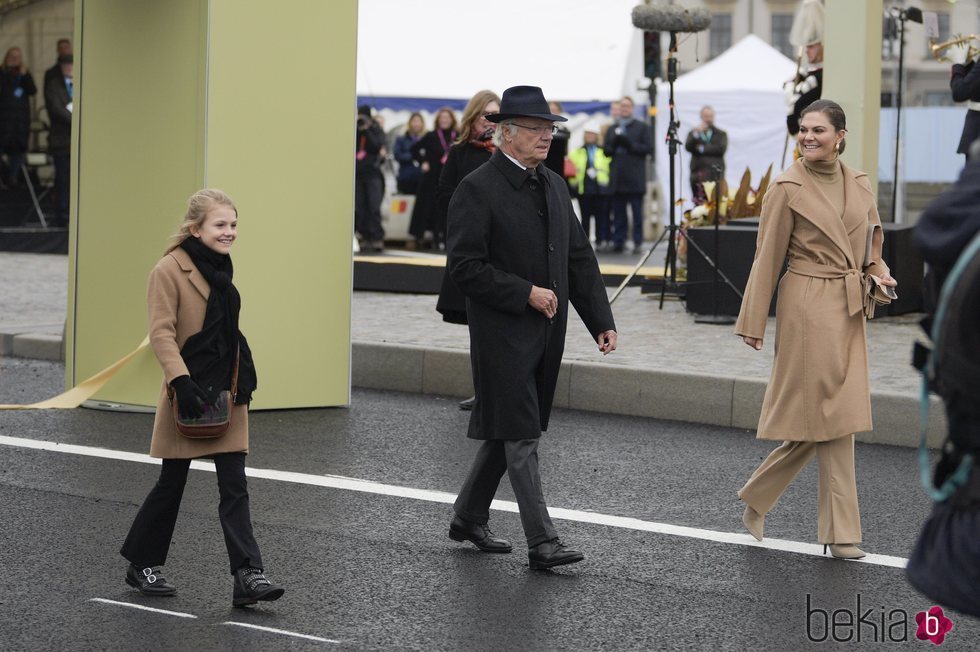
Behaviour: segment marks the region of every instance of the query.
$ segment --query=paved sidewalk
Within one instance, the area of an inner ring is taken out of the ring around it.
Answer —
[[[555,403],[559,406],[753,428],[771,367],[774,320],[770,319],[764,351],[757,353],[740,342],[729,326],[697,324],[680,301],[668,299],[662,310],[658,309],[659,295],[641,295],[639,288],[629,288],[612,305],[620,334],[619,351],[601,357],[577,316],[572,315],[565,351],[565,368]],[[436,296],[355,291],[352,304],[353,381],[356,386],[459,395],[471,392],[468,363],[468,333],[465,327],[444,323],[435,311]],[[59,344],[66,312],[67,256],[44,254],[0,253],[0,355],[19,355],[23,357],[55,357],[51,343]],[[906,445],[914,444],[917,419],[918,374],[909,365],[911,344],[918,335],[917,314],[873,319],[868,325],[876,432],[861,439]],[[931,426],[931,441],[936,444],[944,426],[937,414]]]

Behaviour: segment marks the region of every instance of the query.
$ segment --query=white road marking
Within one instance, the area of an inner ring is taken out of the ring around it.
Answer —
[[[88,601],[102,603],[130,608],[157,613],[166,615],[192,619],[197,619],[198,617],[192,614],[148,607],[141,605],[132,603],[116,601],[102,598],[92,598]]]
[[[578,510],[548,507],[552,518],[710,541],[726,544],[760,548],[814,556],[823,556],[822,545],[770,538],[758,542],[748,534],[723,532]],[[247,467],[246,472],[248,477],[397,497],[447,504],[452,504],[457,496],[451,493],[384,484],[367,480],[331,475],[320,475]],[[0,436],[0,445],[159,465],[160,460],[141,454],[102,448],[12,437]],[[908,560],[902,557],[873,554],[853,562],[905,569]],[[517,504],[511,501],[493,500],[491,510],[519,513]],[[214,472],[213,463],[196,460],[190,464],[193,469]]]
[[[252,629],[314,641],[328,643],[339,644],[340,641],[304,634],[268,627],[233,621],[227,621],[219,624],[224,625],[235,626]]]
[[[332,643],[340,643],[340,641],[290,631],[232,621],[227,621],[220,624],[254,629],[277,634],[290,636],[319,642]],[[196,619],[199,617],[193,614],[148,607],[138,604],[118,601],[102,598],[90,598],[89,601],[130,608],[177,617],[192,619]]]

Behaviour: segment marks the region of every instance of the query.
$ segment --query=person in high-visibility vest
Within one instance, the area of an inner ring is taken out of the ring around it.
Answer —
[[[576,168],[576,175],[569,180],[569,184],[578,197],[581,221],[587,235],[590,235],[593,221],[595,226],[594,236],[595,248],[600,251],[606,251],[611,247],[609,214],[610,204],[609,175],[611,158],[605,154],[598,142],[600,127],[596,121],[589,121],[584,128],[584,145],[570,153],[569,157]]]

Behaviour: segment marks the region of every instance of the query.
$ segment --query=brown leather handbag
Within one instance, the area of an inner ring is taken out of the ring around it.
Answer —
[[[240,351],[236,351],[230,390],[220,392],[215,402],[211,404],[204,405],[202,416],[195,418],[186,418],[179,415],[178,405],[174,398],[174,390],[168,385],[167,392],[177,430],[186,437],[193,439],[206,439],[220,437],[229,429],[235,400],[237,393],[237,387]]]

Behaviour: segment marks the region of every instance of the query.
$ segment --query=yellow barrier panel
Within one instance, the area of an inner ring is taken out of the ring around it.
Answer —
[[[75,104],[67,327],[65,345],[67,387],[127,352],[126,343],[146,332],[146,279],[179,224],[188,197],[201,187],[219,187],[235,198],[239,211],[239,240],[234,249],[235,283],[244,298],[240,320],[255,357],[260,389],[250,409],[310,408],[350,404],[350,312],[352,276],[356,24],[357,0],[280,0],[274,3],[233,0],[171,0],[155,2],[124,0],[76,0]],[[160,367],[146,351],[106,382],[90,400],[135,408],[156,406],[160,384]],[[283,61],[316,63],[284,66]]]

